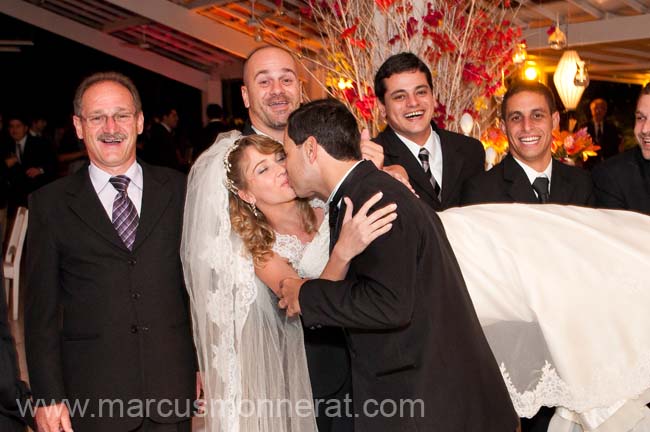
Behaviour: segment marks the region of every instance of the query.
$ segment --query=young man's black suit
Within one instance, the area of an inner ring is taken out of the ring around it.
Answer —
[[[407,172],[411,185],[423,201],[435,210],[439,211],[460,205],[460,196],[463,184],[467,179],[484,171],[485,153],[482,144],[476,139],[438,128],[432,121],[433,132],[437,133],[440,139],[443,163],[443,175],[441,193],[441,201],[436,197],[433,186],[424,171],[421,164],[396,134],[390,125],[373,140],[384,148],[384,166],[401,165]]]
[[[377,208],[396,202],[398,216],[390,232],[371,243],[366,250],[352,260],[345,280],[336,282],[319,279],[308,281],[301,288],[299,301],[305,325],[341,326],[345,328],[351,357],[354,407],[359,417],[355,417],[355,430],[379,432],[410,431],[457,431],[508,432],[516,430],[517,419],[498,367],[481,329],[459,267],[439,219],[433,211],[401,184],[377,169],[372,162],[364,161],[355,167],[343,182],[332,202],[336,203],[344,196],[350,197],[356,210],[376,192],[383,191],[383,198]],[[372,416],[384,400],[401,401],[422,401],[423,417],[416,404],[415,415]],[[334,241],[342,223],[343,207],[331,232]]]
[[[488,171],[471,178],[464,186],[461,199],[462,205],[501,202],[538,203],[539,201],[524,170],[510,154],[498,164]],[[593,206],[595,202],[590,174],[582,169],[568,166],[553,159],[549,199],[549,203]]]

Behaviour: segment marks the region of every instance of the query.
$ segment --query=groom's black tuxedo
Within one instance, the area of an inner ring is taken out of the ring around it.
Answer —
[[[142,204],[135,242],[132,252],[124,246],[93,187],[87,167],[38,190],[30,198],[29,228],[27,238],[27,261],[28,273],[25,335],[30,381],[35,399],[55,400],[76,399],[90,402],[85,416],[72,416],[74,431],[108,432],[134,430],[146,416],[160,423],[178,422],[187,415],[186,403],[194,400],[196,363],[179,252],[181,236],[185,183],[184,175],[170,169],[141,163],[143,176]],[[117,401],[112,413],[108,404],[99,412],[98,399]],[[138,401],[155,400],[148,411],[138,409]],[[178,409],[169,417],[164,417],[173,407],[160,400],[178,404]]]
[[[383,191],[383,199],[376,207],[396,202],[398,216],[390,232],[374,241],[366,250],[352,260],[345,280],[337,282],[317,279],[306,282],[302,287],[299,300],[305,325],[343,326],[346,330],[351,360],[354,395],[355,429],[359,431],[457,431],[508,432],[516,430],[517,419],[498,367],[484,336],[457,262],[438,216],[425,204],[398,182],[367,161],[356,166],[343,182],[332,202],[337,203],[343,196],[350,197],[356,210],[377,191]],[[416,402],[413,417],[407,412],[390,416],[374,415],[384,400],[384,407],[392,401],[397,405],[422,400],[422,406]],[[342,208],[333,233],[338,232],[344,212]]]

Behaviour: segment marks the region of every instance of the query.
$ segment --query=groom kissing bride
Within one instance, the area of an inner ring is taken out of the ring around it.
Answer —
[[[516,431],[518,421],[499,369],[482,331],[456,259],[437,215],[401,184],[376,168],[371,161],[361,161],[360,138],[355,118],[342,103],[334,100],[319,100],[304,105],[290,116],[285,137],[286,167],[291,184],[299,197],[316,197],[326,200],[330,207],[330,245],[336,243],[345,212],[345,196],[356,210],[380,190],[384,195],[374,208],[381,208],[390,203],[397,204],[397,218],[389,232],[378,238],[350,262],[345,280],[333,281],[322,279],[284,279],[281,284],[280,307],[286,308],[288,316],[301,315],[304,326],[332,326],[344,328],[351,361],[355,431]]]

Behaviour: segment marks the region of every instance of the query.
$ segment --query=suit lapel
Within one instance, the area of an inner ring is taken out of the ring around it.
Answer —
[[[122,249],[127,250],[122,241],[119,237],[98,196],[94,189],[86,166],[78,171],[74,176],[66,191],[67,195],[68,204],[71,209],[79,218],[81,222],[85,224],[107,241]]]
[[[439,202],[432,185],[429,179],[426,175],[419,161],[414,156],[403,142],[399,138],[389,126],[384,133],[387,134],[389,150],[388,153],[394,159],[394,163],[403,166],[409,175],[409,182],[417,184],[420,190],[427,194],[433,202]],[[444,151],[443,156],[444,159]]]
[[[159,171],[154,171],[149,165],[139,162],[143,170],[143,192],[140,219],[133,248],[134,251],[144,242],[158,222],[170,202],[172,195],[171,191],[165,185],[169,180],[167,176]]]
[[[537,203],[539,202],[523,169],[514,159],[510,154],[503,160],[504,168],[504,180],[509,183],[508,191],[507,192],[511,199],[516,202],[531,203]]]

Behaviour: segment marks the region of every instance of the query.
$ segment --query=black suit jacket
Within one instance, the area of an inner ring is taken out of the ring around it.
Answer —
[[[200,136],[196,145],[194,149],[193,157],[195,161],[199,157],[201,153],[209,148],[215,141],[218,135],[221,133],[231,130],[224,122],[219,120],[220,121],[210,121],[202,130]]]
[[[302,317],[306,325],[342,326],[346,328],[351,359],[354,395],[355,429],[361,431],[515,431],[517,418],[497,365],[478,321],[458,264],[436,213],[398,182],[375,168],[372,162],[366,161],[358,165],[343,182],[333,202],[344,196],[350,197],[356,210],[376,192],[383,191],[383,197],[377,208],[396,202],[398,216],[390,232],[377,239],[351,261],[349,271],[344,281],[310,280],[303,285],[299,295]],[[373,417],[373,407],[385,400],[397,402],[422,400],[424,413],[415,408],[415,415],[385,417],[380,415]],[[334,234],[342,222],[342,208]]]
[[[463,205],[500,202],[539,203],[538,199],[524,170],[509,153],[497,166],[472,178],[464,186],[461,201]],[[550,193],[549,198],[549,203],[591,206],[595,205],[595,199],[590,174],[586,171],[579,168],[568,166],[553,159]]]
[[[436,211],[459,205],[462,186],[467,179],[484,171],[485,153],[482,144],[475,139],[438,128],[432,123],[433,130],[439,135],[442,151],[443,164],[442,199],[438,200],[429,179],[425,174],[420,163],[389,126],[373,140],[384,147],[384,165],[401,165],[406,169],[412,186],[421,199]]]
[[[0,430],[4,432],[25,431],[24,421],[20,413],[19,403],[24,407],[29,397],[29,392],[25,383],[19,379],[19,371],[17,362],[17,358],[12,336],[7,321],[7,309],[5,300],[4,283],[0,288]]]
[[[350,374],[349,357],[343,332],[340,328],[318,328],[314,326],[305,326],[304,331],[305,348],[312,390],[314,398],[326,398],[335,394],[343,387]],[[243,135],[252,135],[256,134],[249,120],[247,120],[242,131]]]
[[[49,142],[43,139],[28,134],[20,161],[8,170],[9,186],[9,201],[15,206],[27,206],[27,198],[29,194],[55,179],[57,164],[56,157]],[[25,173],[30,168],[42,168],[44,173],[33,178],[29,178]],[[5,155],[15,154],[16,150],[16,145],[13,139],[5,150]]]
[[[619,146],[621,142],[621,135],[617,127],[612,122],[608,121],[603,121],[603,131],[600,137],[596,138],[594,121],[590,121],[581,125],[578,129],[586,127],[595,144],[599,145],[601,148],[598,152],[598,159],[607,159],[619,153]],[[594,159],[593,157],[588,160]]]
[[[650,162],[643,159],[641,149],[637,146],[635,149],[629,150],[604,162],[595,168],[592,175],[598,206],[603,207],[633,210],[650,214],[650,174],[647,166]]]
[[[98,398],[123,402],[125,411],[132,403],[149,399],[178,401],[181,411],[194,400],[196,363],[179,252],[185,188],[185,176],[171,170],[141,163],[143,174],[143,191],[141,212],[133,252],[124,246],[92,186],[87,167],[39,190],[31,196],[27,242],[27,273],[25,337],[30,379],[35,399],[90,401],[84,417],[72,417],[75,431],[103,431],[132,430],[142,422],[142,415],[129,416],[117,408],[109,415],[106,405],[101,412],[97,406]],[[163,417],[167,412],[157,412],[154,405],[152,411],[143,414],[160,422],[178,422],[178,416]]]
[[[149,140],[146,142],[144,150],[144,157],[147,162],[153,165],[169,167],[177,170],[181,169],[177,154],[177,143],[173,133],[169,131],[160,123],[154,123],[151,128]]]

